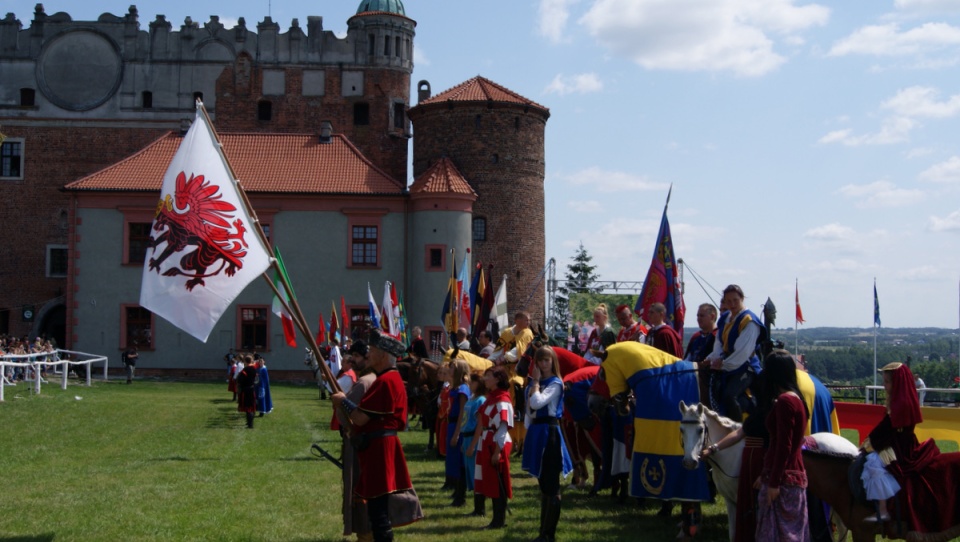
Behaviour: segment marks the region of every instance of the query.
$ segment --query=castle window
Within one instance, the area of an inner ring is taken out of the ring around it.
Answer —
[[[354,126],[368,125],[370,124],[369,111],[369,103],[354,103]]]
[[[476,129],[480,129],[482,124],[482,118],[479,114],[475,116],[475,127]]]
[[[149,109],[153,107],[153,96],[151,91],[142,91],[142,108]]]
[[[257,112],[257,116],[259,121],[270,121],[272,118],[272,102],[267,100],[262,100],[258,102]]]
[[[395,129],[402,130],[405,128],[405,104],[401,102],[396,102],[398,103],[394,103],[393,110],[393,125]]]
[[[31,88],[20,88],[20,105],[30,107],[35,106],[35,90]]]
[[[368,34],[368,54],[371,58],[375,55],[376,49],[376,38],[375,34]]]
[[[153,313],[147,309],[137,305],[121,305],[121,338],[122,344],[119,346],[124,349],[135,346],[140,350],[154,350],[154,324]]]
[[[384,56],[385,56],[389,57],[391,53],[390,52],[390,44],[391,42],[389,36],[385,36],[384,41]]]
[[[149,246],[150,240],[151,222],[129,222],[127,225],[127,257],[124,263],[142,266]]]
[[[7,138],[0,146],[0,178],[5,179],[23,179],[23,156],[24,140],[17,138]]]
[[[406,46],[407,54],[406,58],[411,60],[413,56],[412,51],[412,45],[410,40],[406,38]]]
[[[432,271],[445,271],[445,263],[446,245],[425,245],[425,270],[429,272]]]
[[[399,58],[401,57],[401,38],[396,36],[395,41],[395,50],[394,52],[396,57]]]
[[[491,156],[491,162],[492,164],[496,164],[499,163],[499,156],[497,153],[493,153]]]
[[[246,351],[266,351],[268,346],[269,328],[268,310],[266,306],[239,306],[238,311],[240,316],[239,321],[240,330],[237,336],[240,342],[237,346],[238,349]]]
[[[66,245],[55,245],[51,244],[46,246],[47,257],[46,258],[46,277],[57,278],[66,277],[68,268],[68,249]]]
[[[519,131],[521,127],[521,124],[520,117],[515,117],[515,121],[514,122],[516,131]]]
[[[378,265],[378,249],[379,245],[378,226],[372,225],[355,225],[351,227],[352,234],[351,237],[351,267],[374,267]]]
[[[472,240],[481,242],[486,240],[487,236],[486,225],[486,219],[482,217],[475,217],[472,221]]]
[[[203,93],[198,91],[193,93],[193,97],[194,103],[199,100],[199,101],[203,102]]]

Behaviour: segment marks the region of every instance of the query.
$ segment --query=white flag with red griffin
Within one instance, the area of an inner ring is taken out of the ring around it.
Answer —
[[[140,305],[204,342],[221,316],[243,289],[270,266],[270,254],[257,234],[239,192],[240,188],[233,177],[206,116],[199,103],[196,119],[181,143],[164,177],[144,264],[141,289]]]

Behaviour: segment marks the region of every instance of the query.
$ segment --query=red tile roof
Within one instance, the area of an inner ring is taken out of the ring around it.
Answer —
[[[437,103],[445,103],[449,101],[460,102],[488,102],[509,103],[529,106],[539,108],[545,111],[550,111],[546,107],[524,97],[479,75],[454,87],[429,98],[418,103],[416,107]]]
[[[333,135],[330,143],[320,144],[317,135],[293,134],[219,133],[226,156],[245,190],[254,193],[401,194],[405,185],[392,178],[369,160],[343,135]],[[170,132],[137,153],[109,167],[66,185],[67,190],[90,191],[159,191],[166,171],[183,137]]]
[[[477,195],[469,184],[449,158],[441,158],[416,179],[409,189],[412,196],[434,194],[458,194],[472,196],[475,200]]]

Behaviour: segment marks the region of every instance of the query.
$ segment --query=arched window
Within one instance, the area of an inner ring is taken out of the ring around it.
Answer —
[[[142,91],[142,108],[149,109],[153,107],[153,96],[151,91]]]

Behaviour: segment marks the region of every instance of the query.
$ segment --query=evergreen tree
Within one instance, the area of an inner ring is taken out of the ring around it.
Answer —
[[[600,277],[595,272],[596,266],[591,265],[592,257],[586,250],[581,242],[572,259],[572,263],[568,264],[564,282],[559,285],[553,301],[556,320],[556,328],[566,333],[569,329],[571,316],[570,303],[570,296],[582,293],[599,293],[603,289],[592,285]]]

